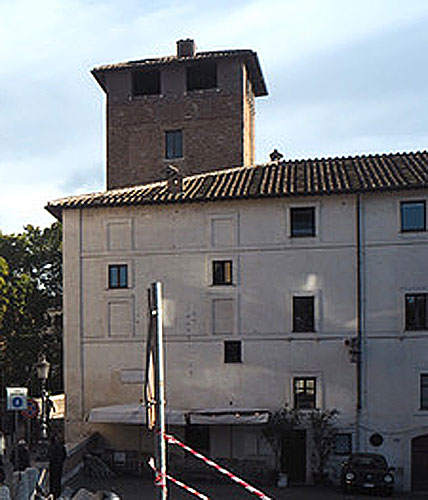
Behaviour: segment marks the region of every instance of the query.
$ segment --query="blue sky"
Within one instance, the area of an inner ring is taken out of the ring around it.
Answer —
[[[176,39],[193,37],[199,50],[249,48],[258,52],[270,96],[256,100],[256,158],[258,163],[266,162],[270,151],[277,147],[288,158],[335,156],[428,149],[428,2],[424,0],[332,0],[182,1],[164,0],[0,0],[0,230],[4,233],[20,232],[26,224],[46,226],[55,220],[43,209],[47,201],[72,194],[103,190],[105,183],[105,97],[90,73],[91,68],[100,64],[174,54]]]

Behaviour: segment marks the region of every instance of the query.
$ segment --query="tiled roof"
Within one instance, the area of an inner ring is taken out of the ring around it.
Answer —
[[[45,208],[59,219],[62,209],[180,203],[242,199],[313,196],[342,194],[387,192],[428,188],[428,151],[418,152],[304,160],[292,160],[256,166],[247,166],[215,171],[183,178],[182,191],[178,193],[171,192],[166,181],[84,195],[73,196],[50,202]]]
[[[185,63],[193,61],[214,60],[229,58],[235,58],[243,60],[245,62],[250,73],[256,96],[264,96],[268,94],[266,86],[260,66],[257,53],[251,50],[237,50],[209,51],[196,53],[194,56],[183,57],[171,56],[157,58],[153,58],[103,65],[97,67],[92,70],[92,73],[99,83],[103,88],[103,73],[108,72],[133,69],[132,70],[158,66],[163,66],[178,63]]]

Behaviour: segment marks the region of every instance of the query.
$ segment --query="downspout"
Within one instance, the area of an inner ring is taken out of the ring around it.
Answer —
[[[356,197],[356,255],[356,306],[357,310],[356,321],[356,404],[356,445],[357,451],[360,451],[360,430],[361,426],[362,400],[363,372],[362,367],[363,325],[363,273],[363,259],[362,236],[362,220],[361,197],[358,193]]]

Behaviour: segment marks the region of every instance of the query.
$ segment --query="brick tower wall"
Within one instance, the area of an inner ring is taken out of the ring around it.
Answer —
[[[177,165],[185,175],[252,163],[254,159],[254,97],[243,62],[235,59],[217,61],[217,88],[186,92],[186,72],[184,64],[169,65],[161,69],[161,95],[132,96],[131,72],[125,70],[109,73],[106,80],[107,100],[107,189],[135,185],[165,179],[166,164]],[[183,130],[183,158],[165,159],[165,133],[169,130]]]

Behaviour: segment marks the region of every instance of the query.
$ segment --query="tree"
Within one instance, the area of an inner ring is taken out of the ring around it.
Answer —
[[[314,409],[306,414],[306,420],[311,431],[311,438],[313,443],[311,461],[312,471],[315,482],[325,482],[327,478],[327,473],[326,468],[328,459],[334,448],[335,438],[337,433],[336,424],[338,413],[336,409],[322,411],[319,409]]]
[[[62,391],[62,286],[61,225],[55,222],[51,227],[42,229],[28,225],[22,234],[5,235],[0,232],[0,313],[1,322],[0,337],[0,359],[5,385],[22,385],[30,388],[31,393],[35,394],[39,390],[37,378],[34,368],[40,353],[44,352],[52,365],[49,383],[52,391]]]
[[[283,442],[283,438],[295,428],[300,423],[301,417],[299,410],[289,408],[286,406],[276,411],[271,415],[267,424],[263,428],[263,432],[264,436],[270,445],[275,457],[275,469],[279,471],[280,467],[281,454]]]
[[[274,412],[271,416],[268,423],[264,426],[263,433],[270,445],[275,456],[275,464],[276,470],[280,470],[280,461],[284,439],[295,429],[306,429],[312,442],[312,447],[311,464],[313,477],[316,482],[325,481],[326,477],[326,467],[328,459],[334,447],[334,441],[337,431],[335,426],[338,413],[336,409],[329,410],[311,409],[313,410],[290,409],[286,406]]]

